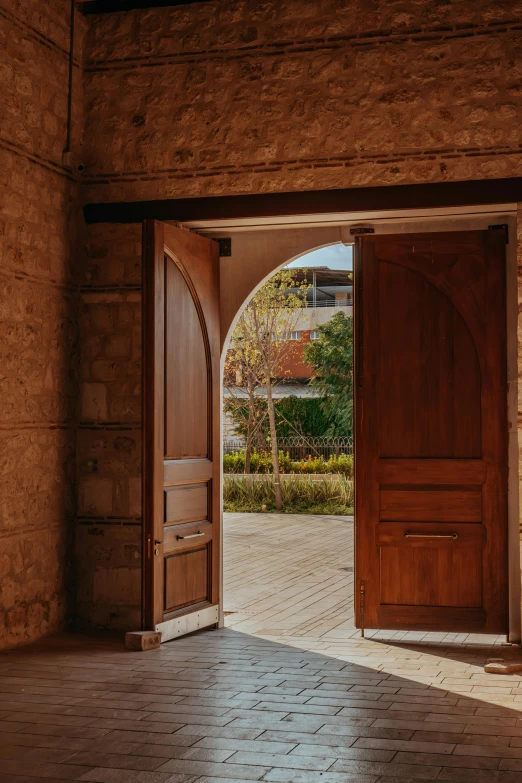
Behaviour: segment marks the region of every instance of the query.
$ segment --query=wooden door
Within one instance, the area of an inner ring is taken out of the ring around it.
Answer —
[[[220,551],[220,481],[219,404],[220,394],[219,327],[219,249],[216,243],[186,230],[155,221],[144,221],[144,486],[144,627],[163,631],[163,641],[218,622]]]
[[[358,627],[393,629],[506,632],[508,626],[507,515],[507,400],[505,278],[505,234],[499,230],[360,237],[355,248],[355,330],[356,336],[355,369],[356,454],[355,459],[356,581],[356,619]]]

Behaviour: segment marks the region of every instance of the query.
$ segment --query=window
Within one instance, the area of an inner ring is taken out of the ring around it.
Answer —
[[[320,339],[320,336],[318,331],[317,330],[314,330],[310,331],[310,340],[316,340]]]
[[[291,332],[286,335],[288,336],[286,336],[288,340],[300,340],[301,338],[301,332],[299,331],[291,331]]]

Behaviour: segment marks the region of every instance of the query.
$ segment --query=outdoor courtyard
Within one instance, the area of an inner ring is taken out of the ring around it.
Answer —
[[[293,638],[297,641],[329,642],[349,638],[358,633],[354,625],[353,598],[353,517],[282,514],[224,514],[224,597],[225,625],[241,632],[269,637]]]

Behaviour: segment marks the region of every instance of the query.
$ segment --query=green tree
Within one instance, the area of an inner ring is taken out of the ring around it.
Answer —
[[[266,411],[259,404],[260,400],[255,396],[260,384],[261,368],[258,364],[259,356],[251,351],[248,341],[235,339],[233,335],[231,347],[227,353],[224,369],[224,386],[228,392],[228,396],[224,404],[224,410],[230,415],[236,426],[236,431],[245,436],[245,473],[250,473],[250,467],[252,450],[256,433],[259,435],[259,430],[266,415]]]
[[[309,283],[297,281],[295,270],[283,269],[272,276],[258,291],[252,298],[243,312],[235,328],[230,349],[230,360],[232,364],[237,361],[239,351],[254,374],[256,383],[264,387],[274,468],[274,478],[276,509],[282,508],[282,496],[280,482],[279,459],[275,410],[272,388],[273,384],[281,374],[285,361],[295,350],[295,343],[289,340],[289,333],[297,329],[302,318],[302,309],[305,303]]]
[[[300,398],[292,395],[278,400],[276,404],[276,416],[278,437],[285,438],[297,435],[312,436],[323,436],[329,427],[329,419],[324,409],[322,398]]]
[[[323,398],[323,408],[328,417],[329,423],[328,434],[351,435],[353,427],[353,327],[352,318],[339,311],[326,323],[318,327],[319,338],[306,346],[304,357],[306,362],[311,366],[314,373],[312,383],[320,392]]]
[[[322,436],[326,433],[331,422],[323,407],[323,399],[319,397],[303,398],[292,395],[274,400],[277,435],[279,439],[298,435],[311,436]],[[240,398],[236,390],[232,389],[224,403],[224,409],[234,423],[236,432],[245,438],[245,451],[249,461],[249,448],[255,447],[259,450],[266,450],[270,440],[269,424],[268,420],[266,399],[256,395],[251,406],[245,394]],[[245,473],[251,472],[249,468],[245,467]]]

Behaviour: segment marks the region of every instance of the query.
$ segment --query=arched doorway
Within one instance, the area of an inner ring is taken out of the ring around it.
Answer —
[[[298,640],[304,634],[331,640],[345,638],[348,631],[355,633],[353,605],[353,456],[352,424],[340,409],[353,410],[351,397],[353,344],[351,327],[353,299],[352,246],[334,243],[300,254],[272,272],[258,284],[233,321],[224,353],[232,342],[224,375],[224,452],[223,579],[224,625],[242,633],[278,634]],[[321,368],[309,363],[311,356],[329,355],[336,346],[337,373],[346,380],[346,394],[326,397],[326,388],[313,383],[311,376]],[[271,377],[260,378],[256,359],[250,355],[261,350],[271,361]],[[281,487],[282,507],[278,513],[275,482]],[[274,433],[268,426],[268,404],[272,405]],[[289,287],[289,298],[279,296],[279,286]],[[286,246],[285,237],[275,236],[272,243]],[[346,351],[341,351],[337,341],[346,341]],[[276,462],[282,475],[276,475]]]

